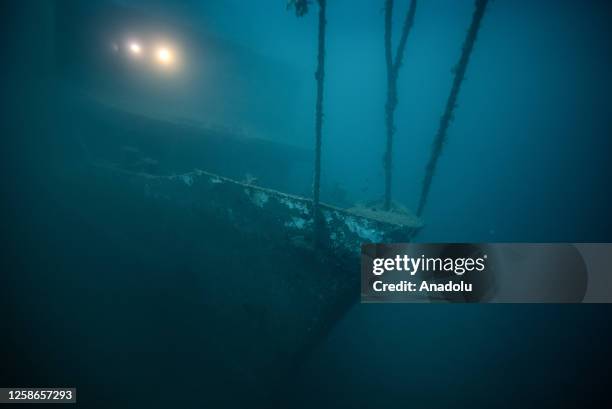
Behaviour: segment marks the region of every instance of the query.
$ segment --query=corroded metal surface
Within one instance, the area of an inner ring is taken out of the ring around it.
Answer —
[[[311,200],[256,186],[249,183],[237,181],[200,170],[179,175],[161,176],[127,172],[114,169],[143,191],[150,199],[173,203],[178,206],[191,209],[196,209],[225,220],[243,231],[262,229],[268,229],[268,234],[283,236],[296,246],[307,246],[312,232],[313,224]],[[415,218],[404,218],[399,220],[387,220],[383,217],[368,217],[356,212],[322,204],[321,207],[324,238],[323,242],[331,251],[341,254],[359,255],[361,243],[407,241],[421,228],[421,222]]]

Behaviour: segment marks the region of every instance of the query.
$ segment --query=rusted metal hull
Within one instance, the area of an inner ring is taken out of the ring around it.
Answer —
[[[203,212],[221,219],[245,232],[262,229],[277,233],[287,239],[296,247],[308,247],[309,236],[312,232],[312,200],[237,181],[204,171],[199,170],[179,175],[162,176],[128,172],[116,168],[108,167],[109,171],[113,172],[139,190],[149,199],[193,211]],[[329,205],[321,204],[327,250],[336,253],[340,256],[358,256],[362,243],[375,242],[409,241],[422,225],[418,220],[404,224],[388,222]]]

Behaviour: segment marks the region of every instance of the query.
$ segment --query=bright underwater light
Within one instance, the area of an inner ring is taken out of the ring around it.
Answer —
[[[136,55],[140,55],[142,52],[142,48],[140,44],[136,42],[130,42],[128,46],[129,51],[133,54]]]
[[[171,51],[167,48],[166,47],[162,47],[157,50],[156,54],[156,58],[158,62],[164,65],[167,65],[171,63],[173,59]]]
[[[117,42],[111,44],[113,51],[117,52],[122,49],[122,55],[137,62],[140,68],[157,69],[166,72],[175,72],[180,69],[183,64],[182,53],[182,49],[174,43],[164,38],[156,38],[153,36],[148,37],[129,37],[124,39],[124,45],[120,48]]]

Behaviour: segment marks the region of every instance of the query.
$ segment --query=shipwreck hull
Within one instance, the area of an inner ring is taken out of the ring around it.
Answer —
[[[264,235],[268,238],[285,239],[294,247],[308,248],[313,229],[312,214],[312,200],[257,186],[247,182],[241,182],[201,170],[176,175],[162,176],[131,172],[107,165],[105,170],[143,194],[149,200],[159,202],[185,211],[203,214],[223,220],[245,234]],[[333,254],[339,259],[344,256],[349,258],[348,262],[352,264],[354,258],[359,256],[361,244],[365,242],[389,242],[401,240],[408,240],[422,227],[418,218],[405,218],[404,222],[391,222],[378,218],[365,216],[354,211],[343,209],[322,203],[321,208],[325,251]]]
[[[172,300],[190,311],[175,319],[189,321],[176,336],[187,341],[183,359],[206,370],[207,403],[228,406],[260,403],[279,398],[279,389],[287,390],[288,377],[323,339],[334,324],[358,300],[360,288],[359,251],[362,242],[408,241],[419,228],[420,224],[399,225],[361,216],[345,210],[323,204],[324,238],[318,251],[314,251],[309,244],[312,233],[311,200],[236,181],[202,171],[170,176],[159,176],[125,171],[111,166],[97,166],[94,172],[104,191],[114,190],[122,210],[132,212],[129,223],[122,225],[123,238],[139,243],[147,263],[156,271],[154,280],[168,280]],[[226,385],[236,385],[242,392],[229,397]]]

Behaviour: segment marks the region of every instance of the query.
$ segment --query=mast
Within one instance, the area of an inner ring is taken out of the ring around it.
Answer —
[[[317,68],[315,74],[317,85],[315,124],[315,159],[314,170],[313,193],[313,202],[314,242],[316,247],[318,241],[320,222],[320,190],[321,168],[322,122],[323,124],[323,102],[324,80],[325,46],[326,24],[326,0],[318,0],[319,7],[318,38],[318,45]]]
[[[387,98],[385,106],[386,146],[386,150],[384,155],[385,183],[384,210],[390,210],[391,204],[392,166],[393,137],[395,132],[394,114],[398,103],[397,94],[397,80],[403,57],[408,35],[412,27],[416,10],[416,0],[412,0],[408,11],[406,15],[399,43],[395,55],[393,59],[391,41],[393,6],[393,0],[386,0],[385,5],[385,31],[384,35],[385,53],[385,57],[387,72]]]
[[[447,100],[444,112],[440,120],[440,124],[432,146],[431,156],[427,165],[417,212],[418,217],[422,215],[429,193],[434,173],[446,139],[447,130],[453,118],[453,112],[457,105],[457,101],[459,93],[467,68],[470,56],[473,49],[488,0],[476,0],[471,24],[462,48],[461,56],[454,70],[455,75],[451,90]]]

